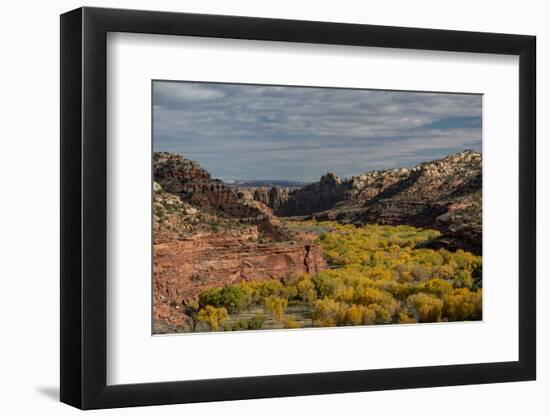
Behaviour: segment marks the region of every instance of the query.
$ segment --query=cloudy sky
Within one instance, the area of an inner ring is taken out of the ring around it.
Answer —
[[[414,165],[467,149],[481,152],[481,131],[482,95],[426,93],[349,89],[290,87],[209,83],[154,81],[153,86],[153,136],[154,150],[176,152],[197,161],[215,177],[228,181],[251,179],[260,180],[272,179],[303,181],[314,181],[327,172],[333,172],[342,177],[347,177],[371,170]]]

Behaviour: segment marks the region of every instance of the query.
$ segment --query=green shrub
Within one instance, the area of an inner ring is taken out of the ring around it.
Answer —
[[[254,317],[250,319],[249,324],[249,329],[252,330],[258,330],[262,328],[265,321],[265,316],[263,315],[255,315]]]
[[[207,290],[199,295],[200,304],[204,306],[210,305],[216,307],[225,307],[229,313],[233,314],[238,312],[243,308],[247,306],[247,299],[246,294],[240,286],[236,285],[230,285],[220,288],[215,288]]]

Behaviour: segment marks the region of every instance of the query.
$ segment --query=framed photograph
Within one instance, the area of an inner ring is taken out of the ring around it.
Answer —
[[[61,401],[83,409],[182,403],[533,380],[536,376],[535,37],[531,36],[227,16],[93,8],[82,8],[61,15]]]

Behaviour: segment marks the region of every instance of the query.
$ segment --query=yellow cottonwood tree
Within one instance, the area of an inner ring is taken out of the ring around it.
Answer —
[[[436,297],[425,293],[417,293],[419,294],[414,294],[408,297],[407,301],[418,322],[435,322],[440,321],[443,305],[443,301]]]
[[[221,325],[229,316],[226,309],[224,307],[218,308],[208,305],[199,311],[198,316],[198,321],[203,321],[207,323],[212,331],[217,331]]]

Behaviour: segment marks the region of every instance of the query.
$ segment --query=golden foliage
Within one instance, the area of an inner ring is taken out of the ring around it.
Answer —
[[[443,311],[445,316],[451,321],[480,320],[482,319],[482,289],[472,292],[465,288],[462,288],[453,290],[453,293],[446,298]]]
[[[435,296],[424,293],[417,293],[419,294],[414,294],[408,297],[407,302],[415,317],[418,322],[435,322],[440,321],[443,305],[443,301]]]
[[[291,329],[299,328],[299,322],[298,324],[295,320],[288,318],[284,320],[284,328]]]
[[[229,316],[227,310],[224,308],[218,308],[208,305],[199,311],[198,316],[198,320],[206,322],[209,326],[212,331],[218,330],[220,326]]]
[[[288,305],[288,301],[286,298],[271,296],[267,296],[269,297],[264,298],[264,305],[267,310],[271,312],[275,319],[279,321],[283,321],[285,316],[285,311]]]
[[[448,321],[480,320],[482,316],[481,257],[462,250],[454,252],[443,249],[436,250],[417,247],[421,244],[440,235],[437,231],[406,226],[390,226],[370,225],[358,227],[330,222],[287,222],[288,227],[300,229],[323,230],[319,237],[330,268],[313,275],[305,274],[298,277],[243,282],[218,289],[206,290],[199,298],[201,308],[198,319],[208,323],[213,331],[225,318],[217,320],[212,308],[225,309],[232,313],[253,306],[263,306],[283,327],[291,328],[299,323],[284,316],[290,303],[309,309],[314,326],[335,326]]]

